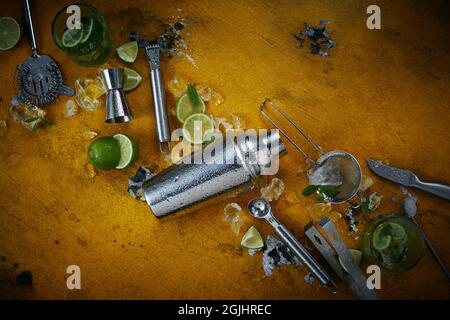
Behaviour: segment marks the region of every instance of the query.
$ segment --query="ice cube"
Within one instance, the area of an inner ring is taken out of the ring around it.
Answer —
[[[8,128],[7,123],[5,120],[0,120],[0,129],[6,129]]]
[[[143,191],[142,186],[145,181],[156,175],[156,173],[152,170],[143,166],[139,166],[141,167],[139,168],[134,176],[128,179],[128,191],[130,195],[134,198],[145,202],[144,192]]]
[[[12,116],[14,120],[18,122],[30,130],[34,130],[38,124],[46,116],[46,111],[36,106],[29,106],[25,104],[21,104],[19,105],[10,107],[9,111]]]
[[[266,199],[267,201],[278,200],[281,195],[283,192],[285,187],[283,181],[278,178],[273,178],[270,184],[260,189],[262,197]]]
[[[371,177],[363,175],[362,177],[362,181],[359,189],[362,193],[363,192],[370,188],[374,183],[373,179]]]
[[[382,196],[376,192],[373,192],[369,197],[368,201],[369,201],[368,205],[368,209],[371,211],[373,211],[377,209],[381,202]]]
[[[182,94],[186,92],[188,83],[185,79],[181,79],[181,78],[176,77],[168,82],[168,91],[173,94],[176,98],[180,97]]]
[[[304,280],[307,284],[312,285],[315,280],[315,279],[314,275],[310,272],[309,272],[304,276]]]
[[[215,129],[222,130],[228,130],[233,129],[233,125],[230,123],[224,118],[219,118],[215,117],[213,118],[214,124]]]
[[[326,160],[319,166],[314,167],[309,174],[309,185],[326,185],[339,186],[342,184],[342,180],[340,166],[340,159],[336,157],[333,157]]]
[[[264,271],[267,276],[272,276],[272,271],[277,268],[283,265],[301,265],[301,263],[297,257],[293,255],[287,246],[282,242],[270,235],[267,238],[267,239],[265,244],[266,248],[263,253],[263,257],[262,262]]]
[[[103,85],[100,78],[92,79],[86,78],[81,79],[77,79],[75,82],[75,93],[76,91],[75,100],[80,108],[93,111],[97,109],[102,102],[100,98],[105,92]]]
[[[236,203],[230,203],[225,206],[224,211],[224,220],[230,223],[231,228],[237,237],[240,233],[240,229],[244,223],[242,219],[242,208]]]
[[[323,218],[329,214],[331,210],[331,204],[329,203],[316,203],[314,204],[308,208],[308,212],[310,217],[314,222],[318,222]]]
[[[83,140],[84,140],[88,141],[93,139],[99,134],[93,131],[86,131],[82,133],[82,136]]]
[[[75,102],[71,99],[69,99],[65,104],[65,117],[72,117],[77,114],[78,110],[78,107]]]
[[[91,179],[94,179],[97,174],[97,172],[95,168],[92,163],[91,164],[90,162],[85,165],[85,172],[87,177]]]

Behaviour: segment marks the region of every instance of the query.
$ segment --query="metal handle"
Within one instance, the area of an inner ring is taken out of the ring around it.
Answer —
[[[431,242],[423,231],[420,226],[417,222],[415,218],[411,218],[412,220],[422,231],[423,238],[430,251],[441,268],[449,279],[450,279],[450,274],[448,269],[444,262],[439,255],[435,249]]]
[[[30,7],[29,0],[23,0],[23,2],[25,13],[25,20],[29,33],[31,49],[35,54],[37,50],[37,44],[34,27],[33,25],[31,9]]]
[[[309,269],[320,282],[328,287],[333,293],[337,293],[337,288],[332,279],[316,260],[312,256],[304,247],[284,225],[279,222],[274,216],[267,219],[273,227],[277,233],[282,239],[286,244],[305,266]]]
[[[160,145],[160,151],[163,153],[168,153],[170,150],[170,133],[168,117],[166,107],[166,101],[165,97],[164,84],[162,74],[159,69],[151,69],[151,85],[152,89],[153,103],[155,115],[156,127],[158,138]],[[167,147],[167,151],[163,147],[165,143]]]
[[[275,104],[267,97],[260,105],[260,112],[264,117],[268,119],[270,123],[276,127],[294,146],[298,150],[308,159],[316,164],[316,160],[312,159],[295,141],[284,132],[281,128],[264,110],[266,104],[268,103],[288,121],[306,140],[306,141],[312,145],[317,152],[321,155],[323,154],[323,150],[315,143],[311,139],[290,117]]]
[[[442,198],[446,200],[450,201],[450,186],[445,185],[436,183],[423,182],[418,179],[414,182],[413,186],[426,192],[430,193],[434,195]]]

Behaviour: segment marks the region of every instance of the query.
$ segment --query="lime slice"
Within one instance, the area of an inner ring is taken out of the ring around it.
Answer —
[[[205,104],[202,99],[200,99],[200,103],[198,107],[194,111],[194,107],[187,93],[183,93],[179,98],[177,101],[176,106],[176,115],[178,119],[182,124],[186,118],[195,113],[204,113],[205,111]]]
[[[123,87],[125,91],[129,91],[135,89],[139,84],[142,80],[142,79],[141,75],[134,70],[129,68],[124,67],[124,85]]]
[[[89,157],[94,166],[99,169],[109,170],[114,168],[118,165],[121,158],[121,153],[120,146],[117,140],[112,137],[102,137],[95,140],[91,143],[88,151]]]
[[[81,43],[83,36],[83,27],[79,29],[73,28],[75,29],[66,29],[63,34],[62,39],[62,45],[67,48],[72,48],[76,46]]]
[[[375,230],[372,237],[372,243],[374,248],[379,251],[387,249],[390,245],[392,240],[391,234],[390,236],[389,231],[390,228],[388,224],[384,223],[380,225],[375,229]]]
[[[93,27],[94,22],[92,17],[83,17],[81,18],[82,30],[82,38],[80,42],[81,43],[83,43],[87,41],[92,33]]]
[[[212,119],[208,116],[202,113],[195,113],[186,118],[183,124],[183,136],[190,142],[194,144],[200,144],[204,142],[206,137],[209,136],[209,132],[214,130],[214,124]]]
[[[252,226],[248,229],[248,230],[244,235],[241,242],[241,246],[250,249],[259,249],[263,247],[264,243],[260,234],[256,228]]]
[[[136,60],[138,52],[138,46],[136,41],[132,41],[132,42],[127,43],[118,48],[117,47],[117,52],[120,58],[126,62],[132,63]]]
[[[354,249],[348,249],[350,254],[357,265],[359,265],[361,261],[362,257],[362,252],[358,250]],[[338,259],[341,266],[348,274],[348,271],[340,257]]]
[[[389,222],[388,225],[390,226],[389,233],[393,240],[402,240],[406,238],[406,232],[404,228],[404,227],[397,223],[393,222]]]
[[[115,168],[120,169],[126,168],[130,166],[135,162],[138,157],[139,153],[139,148],[136,142],[131,138],[123,134],[117,134],[113,136],[119,144],[120,148],[120,158],[119,162]]]
[[[21,34],[21,30],[19,25],[15,19],[11,17],[0,17],[0,50],[7,50],[11,49],[16,46],[20,39]]]

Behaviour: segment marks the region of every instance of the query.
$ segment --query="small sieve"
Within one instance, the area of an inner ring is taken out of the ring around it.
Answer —
[[[336,187],[339,193],[333,197],[325,195],[324,201],[335,204],[347,202],[354,208],[360,207],[361,201],[355,196],[360,195],[359,190],[362,179],[362,171],[358,162],[354,156],[347,152],[338,150],[326,152],[320,147],[282,110],[267,97],[260,105],[260,113],[285,136],[302,155],[314,164],[310,174],[318,173],[333,162],[336,166],[337,170],[339,170],[340,182]],[[294,141],[265,111],[266,104],[268,104],[284,117],[306,140],[317,152],[319,156],[316,160],[313,158]]]

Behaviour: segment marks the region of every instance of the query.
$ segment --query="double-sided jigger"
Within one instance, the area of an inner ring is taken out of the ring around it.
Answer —
[[[332,293],[337,293],[337,288],[331,277],[328,274],[323,268],[312,256],[294,236],[283,224],[279,222],[273,214],[270,203],[265,198],[255,198],[248,203],[248,212],[255,218],[267,220],[293,253],[311,272],[323,285],[327,286]]]
[[[107,91],[106,104],[106,123],[122,123],[131,121],[133,118],[131,111],[128,106],[128,105],[123,89],[124,77],[123,68],[111,68],[102,70],[101,75],[103,83]]]
[[[319,173],[324,175],[323,179],[327,179],[326,172],[321,173],[326,166],[334,162],[342,180],[337,187],[339,193],[333,197],[325,196],[325,201],[335,204],[347,202],[354,208],[359,208],[361,204],[360,196],[358,200],[359,189],[362,179],[362,171],[358,162],[354,156],[347,152],[338,150],[326,152],[320,147],[282,110],[267,97],[260,105],[260,113],[286,137],[302,155],[312,162],[314,165],[311,171],[313,173]],[[286,119],[306,140],[317,152],[319,156],[316,160],[300,147],[266,112],[264,107],[268,104]],[[323,183],[326,184],[333,184],[331,183]]]

